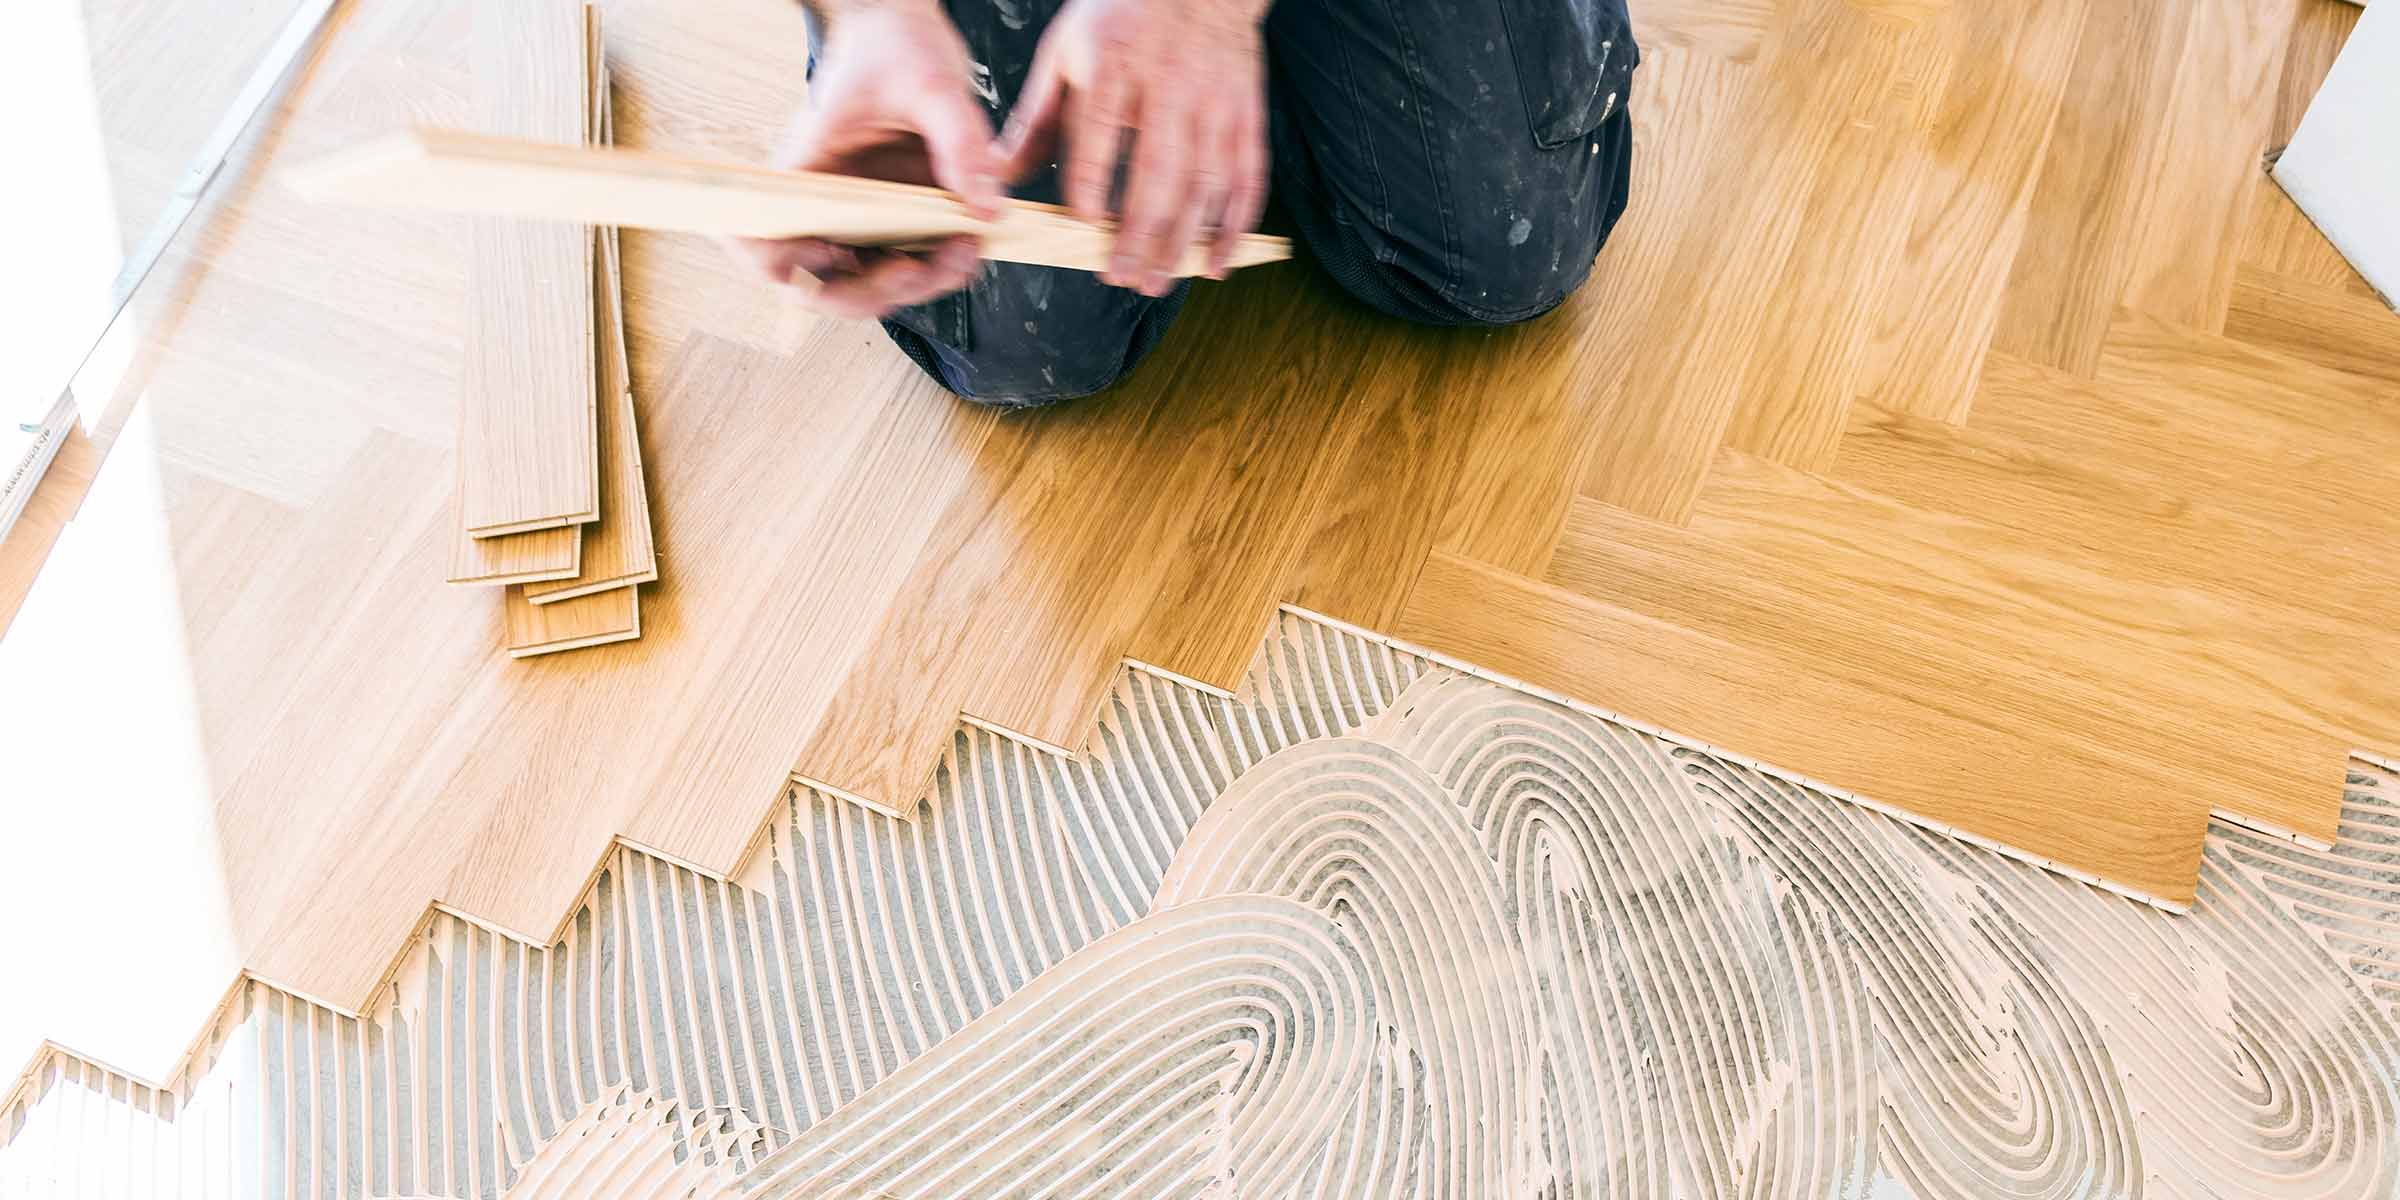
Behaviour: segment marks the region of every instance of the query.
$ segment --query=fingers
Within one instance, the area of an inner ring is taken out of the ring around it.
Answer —
[[[1124,210],[1108,274],[1109,282],[1155,296],[1164,294],[1182,244],[1172,242],[1193,202],[1194,153],[1192,113],[1162,107],[1144,114],[1126,181]]]
[[[965,94],[936,92],[923,96],[913,111],[913,125],[925,144],[935,181],[964,199],[977,218],[988,220],[998,216],[1001,207],[1000,164],[994,149],[990,122],[979,105]]]
[[[890,252],[869,262],[853,273],[824,279],[809,302],[810,307],[825,315],[846,319],[880,318],[894,310],[926,302],[964,287],[974,278],[979,268],[978,250],[971,238],[952,238],[927,256]]]
[[[839,274],[857,270],[859,263],[857,253],[853,248],[812,238],[767,239],[751,238],[731,238],[723,243],[736,260],[770,282],[790,283],[801,276],[812,279],[829,274]]]
[[[1263,212],[1267,194],[1266,175],[1267,150],[1263,111],[1252,104],[1225,131],[1226,144],[1221,151],[1233,165],[1224,207],[1209,254],[1208,272],[1212,278],[1224,279],[1243,237],[1255,228]]]
[[[1001,176],[1011,181],[1021,181],[1044,162],[1057,141],[1058,117],[1066,88],[1058,66],[1059,57],[1050,40],[1044,39],[1038,46],[1025,83],[1011,109],[999,146]]]
[[[1069,88],[1064,99],[1065,135],[1069,152],[1064,168],[1063,193],[1070,209],[1083,220],[1104,221],[1110,213],[1110,192],[1126,127],[1131,123],[1132,85],[1120,72],[1107,72],[1093,88]]]
[[[825,315],[848,319],[880,317],[895,309],[923,303],[968,285],[980,269],[980,247],[972,237],[953,237],[926,251],[914,253],[860,249],[815,239],[728,239],[728,251],[767,280],[800,289],[806,306]]]

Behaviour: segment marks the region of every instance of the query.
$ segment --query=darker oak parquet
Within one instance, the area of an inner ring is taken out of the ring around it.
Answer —
[[[1126,658],[1220,689],[1236,689],[1275,604],[1292,603],[1749,756],[2162,902],[2188,899],[2209,809],[2312,839],[2330,836],[2349,749],[2400,749],[2391,458],[2400,388],[2363,352],[2400,319],[2362,306],[2328,247],[2292,227],[2256,168],[2288,96],[2338,48],[2338,0],[1658,2],[1641,8],[1635,203],[1585,289],[1551,317],[1511,330],[1418,330],[1372,318],[1295,262],[1200,287],[1175,334],[1126,386],[1069,409],[997,416],[938,394],[870,328],[817,322],[727,271],[714,248],[685,238],[624,238],[628,328],[661,567],[636,641],[516,664],[495,653],[496,616],[440,582],[460,264],[440,218],[311,211],[268,188],[213,217],[181,320],[161,325],[129,427],[0,653],[0,664],[63,680],[90,660],[36,651],[112,635],[99,596],[154,588],[168,635],[139,642],[198,714],[190,730],[25,713],[8,730],[78,764],[49,784],[62,805],[165,788],[204,848],[154,871],[161,895],[217,890],[228,902],[72,927],[57,945],[194,946],[154,1009],[211,1001],[239,968],[337,1004],[363,1003],[428,902],[540,939],[553,931],[613,836],[725,873],[793,777],[900,811],[917,802],[961,715],[1073,751]],[[619,0],[608,13],[621,142],[684,152],[755,154],[788,105],[803,46],[781,0],[741,0],[700,23],[646,0]],[[300,158],[463,97],[462,21],[399,0],[361,0],[296,93],[270,154]],[[152,1041],[81,1025],[75,1048],[143,1073],[166,1070]],[[74,548],[164,537],[159,576],[131,583]],[[195,770],[123,756],[126,743],[187,737]],[[107,823],[62,831],[61,862],[104,860]],[[248,423],[219,421],[238,377]]]

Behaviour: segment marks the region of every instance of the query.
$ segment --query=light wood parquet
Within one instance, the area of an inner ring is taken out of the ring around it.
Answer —
[[[623,287],[662,581],[641,599],[641,640],[511,662],[486,595],[443,584],[466,260],[453,218],[306,207],[257,176],[410,121],[455,121],[471,97],[461,6],[357,0],[176,266],[174,320],[159,322],[96,445],[87,498],[0,647],[11,760],[50,762],[34,793],[78,813],[0,901],[25,903],[84,877],[132,815],[178,812],[193,837],[141,860],[156,896],[208,893],[220,902],[72,916],[56,946],[180,947],[171,981],[64,963],[85,988],[149,987],[148,1032],[61,1001],[35,1030],[141,1074],[162,1073],[238,969],[344,1007],[363,1003],[430,902],[541,940],[556,928],[614,837],[729,872],[792,777],[906,812],[963,716],[1044,745],[1079,749],[1110,676],[1128,659],[1232,690],[1278,603],[1292,603],[1756,759],[2171,905],[2191,896],[2208,809],[2306,838],[2330,838],[2349,749],[2400,750],[2400,598],[2391,483],[2400,388],[2372,355],[2400,318],[2369,307],[2330,249],[2282,209],[2257,164],[2353,18],[2337,0],[1769,1],[1641,4],[1634,205],[1586,289],[1551,317],[1510,330],[1409,329],[1368,316],[1296,262],[1199,288],[1176,332],[1132,380],[1097,401],[1001,418],[937,393],[871,328],[818,321],[736,272],[702,239],[626,234]],[[759,0],[688,9],[619,0],[606,18],[621,144],[680,153],[757,155],[794,103],[806,46],[790,5]],[[91,705],[120,692],[168,699],[97,721]],[[83,706],[29,704],[50,680]]]

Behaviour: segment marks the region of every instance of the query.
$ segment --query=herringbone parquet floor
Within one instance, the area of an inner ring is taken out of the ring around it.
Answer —
[[[141,1075],[165,1074],[240,970],[347,1009],[371,996],[430,903],[545,942],[619,836],[710,872],[731,871],[792,778],[897,809],[913,805],[960,718],[1073,751],[1126,659],[1212,687],[1236,687],[1277,603],[1291,603],[1764,762],[2170,905],[2190,898],[2209,810],[2306,839],[2330,838],[2350,750],[2400,750],[2400,517],[2400,320],[2364,290],[2261,172],[2356,16],[2337,0],[1773,0],[1641,3],[1635,204],[1584,292],[1547,319],[1499,332],[1400,328],[1361,314],[1295,262],[1201,290],[1171,340],[1130,384],[1091,404],[1001,420],[936,393],[872,329],[818,322],[736,276],[700,241],[626,234],[627,317],[665,580],[644,600],[642,640],[523,663],[498,654],[495,597],[443,585],[463,257],[446,218],[311,209],[274,187],[272,168],[464,103],[458,6],[356,0],[145,308],[143,336],[90,447],[99,469],[62,472],[0,579],[37,578],[0,647],[0,723],[40,853],[0,882],[0,903],[50,917],[10,936],[61,985],[0,1014],[0,1056],[45,1035]],[[796,98],[804,47],[791,9],[769,0],[688,7],[617,0],[607,18],[621,143],[754,156]]]

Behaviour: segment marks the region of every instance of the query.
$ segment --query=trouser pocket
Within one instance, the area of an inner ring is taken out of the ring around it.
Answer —
[[[1532,137],[1543,148],[1556,148],[1585,138],[1623,104],[1623,88],[1638,57],[1623,0],[1499,0]]]

